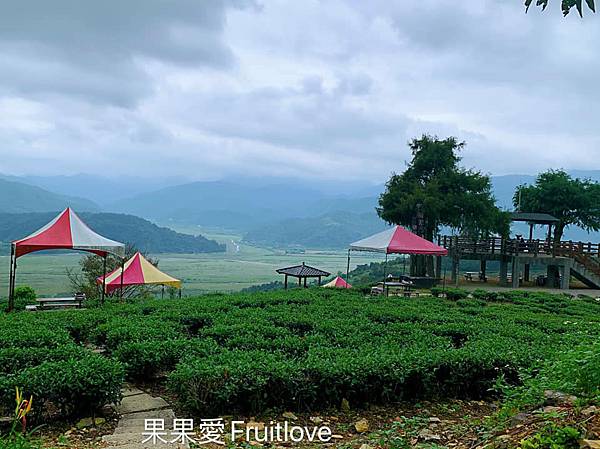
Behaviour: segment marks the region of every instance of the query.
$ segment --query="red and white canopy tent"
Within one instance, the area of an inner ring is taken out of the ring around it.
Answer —
[[[104,258],[104,272],[106,272],[106,259],[108,254],[114,254],[120,257],[124,256],[125,244],[103,237],[92,230],[69,208],[65,208],[57,217],[41,228],[27,237],[11,242],[11,260],[9,290],[9,310],[12,306],[14,301],[14,294],[17,264],[17,258],[36,251],[59,249],[76,250],[94,253]],[[104,298],[104,289],[102,295]]]
[[[449,253],[447,250],[409,231],[401,226],[396,226],[351,244],[348,251],[346,281],[348,281],[350,264],[350,257],[351,251],[361,251],[385,253],[384,278],[385,284],[385,271],[387,267],[387,262],[388,254],[403,254],[445,256]]]

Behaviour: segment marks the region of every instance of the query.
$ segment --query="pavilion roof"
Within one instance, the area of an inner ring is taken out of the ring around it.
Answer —
[[[512,212],[511,215],[511,221],[527,222],[531,223],[542,224],[554,224],[560,220],[556,218],[549,214],[543,213],[521,212]]]
[[[321,277],[329,276],[330,273],[319,269],[314,267],[309,266],[303,263],[299,265],[278,269],[275,271],[279,274],[285,274],[290,276],[299,277],[316,277],[323,276]]]

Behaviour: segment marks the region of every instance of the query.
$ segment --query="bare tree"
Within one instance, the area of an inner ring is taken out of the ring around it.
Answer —
[[[97,284],[97,279],[103,275],[103,258],[93,254],[89,254],[82,258],[79,264],[81,269],[67,269],[67,274],[71,287],[72,293],[85,293],[86,297],[92,299],[100,298],[102,288],[101,284]],[[127,299],[133,297],[150,296],[152,288],[148,286],[128,286],[123,288],[123,298]],[[123,260],[111,254],[107,256],[107,274],[121,267]],[[125,250],[125,260],[131,258],[138,251],[133,244],[127,244]],[[153,265],[157,267],[160,260],[148,257],[143,251],[142,255]],[[116,289],[111,295],[120,295],[120,289]]]

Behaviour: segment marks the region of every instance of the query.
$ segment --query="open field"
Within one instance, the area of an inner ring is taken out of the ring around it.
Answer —
[[[275,269],[304,262],[331,272],[335,274],[339,271],[345,272],[347,252],[343,251],[315,251],[304,254],[286,254],[282,251],[258,248],[241,245],[239,251],[229,248],[226,253],[206,254],[161,254],[153,256],[159,259],[159,267],[166,272],[184,281],[184,295],[193,295],[216,291],[227,292],[238,291],[249,286],[284,279],[275,273]],[[19,259],[17,285],[30,284],[40,296],[49,296],[69,292],[69,285],[66,269],[79,269],[78,262],[82,256],[78,254],[50,254],[28,255]],[[9,257],[3,255],[0,259],[0,297],[6,296],[8,288]],[[353,255],[351,268],[358,264],[381,259],[379,255]]]

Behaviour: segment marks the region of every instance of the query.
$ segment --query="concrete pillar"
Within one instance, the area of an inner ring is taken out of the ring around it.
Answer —
[[[560,289],[567,290],[569,289],[570,285],[570,266],[566,265],[563,265],[559,267],[560,277],[561,275],[560,282]]]
[[[455,256],[453,257],[452,258],[452,283],[456,286],[458,286],[459,280],[459,270],[460,258],[456,256]]]
[[[556,275],[558,271],[558,267],[555,265],[548,265],[547,268],[547,281],[546,286],[550,288],[555,288],[558,282],[557,281]]]
[[[501,286],[508,286],[508,280],[507,276],[508,272],[508,261],[505,257],[500,260],[500,264],[499,281]]]
[[[518,257],[513,257],[512,260],[512,288],[519,288],[520,282],[519,283],[520,271],[520,262]]]

